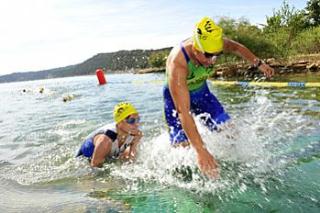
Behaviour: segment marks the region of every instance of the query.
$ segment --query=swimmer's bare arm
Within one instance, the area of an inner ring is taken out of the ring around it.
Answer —
[[[190,100],[189,91],[187,87],[187,79],[188,71],[186,66],[182,65],[177,62],[169,62],[167,66],[169,73],[169,81],[168,79],[169,89],[172,97],[182,126],[192,146],[195,150],[197,154],[198,162],[199,167],[202,172],[209,177],[213,178],[218,177],[218,165],[213,156],[209,153],[204,144],[198,131],[194,120],[190,112]]]
[[[91,161],[91,166],[94,167],[101,167],[103,164],[107,155],[111,150],[112,146],[112,140],[108,137],[102,134],[98,134],[100,135],[95,136],[94,141],[94,146],[95,146],[93,154]]]
[[[253,54],[250,50],[243,45],[235,41],[225,38],[224,39],[224,52],[231,53],[235,54],[250,62],[252,64],[256,66],[260,59]],[[262,64],[258,67],[259,70],[263,72],[265,76],[269,78],[270,77],[274,74],[274,69],[272,68],[268,65],[264,63],[260,63]]]

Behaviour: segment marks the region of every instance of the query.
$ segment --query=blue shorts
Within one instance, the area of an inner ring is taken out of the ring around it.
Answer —
[[[202,118],[204,124],[212,131],[217,129],[217,125],[225,122],[231,118],[224,110],[222,106],[215,96],[211,93],[206,82],[202,87],[194,91],[190,91],[190,107],[191,113],[197,115],[201,114],[206,113]],[[186,134],[183,130],[170,93],[168,86],[165,86],[163,91],[164,101],[164,105],[165,117],[169,130],[171,144],[177,144],[181,142],[188,141]]]
[[[87,138],[81,146],[76,156],[77,157],[82,155],[86,157],[91,158],[93,154],[94,150],[94,146],[93,141],[90,137],[88,140]]]

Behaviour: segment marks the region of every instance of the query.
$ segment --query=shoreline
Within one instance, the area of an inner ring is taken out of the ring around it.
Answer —
[[[320,54],[310,54],[308,55],[303,55],[293,56],[286,59],[279,59],[271,58],[263,60],[268,64],[275,69],[275,75],[279,76],[283,75],[284,76],[288,74],[311,73],[320,73]],[[248,63],[244,61],[238,61],[236,62],[232,62],[221,64],[215,65],[215,73],[212,78],[221,78],[231,79],[237,77],[243,78],[249,80],[258,76],[261,75],[260,71],[258,70]],[[134,74],[143,74],[152,73],[165,72],[165,67],[152,67],[154,68],[138,69],[134,69]]]
[[[275,77],[279,78],[283,77],[283,78],[294,75],[303,75],[320,76],[320,54],[310,54],[306,55],[302,55],[294,56],[284,59],[279,59],[271,58],[264,60],[275,69]],[[263,78],[263,74],[257,69],[253,67],[248,63],[244,61],[239,61],[235,62],[230,62],[222,64],[218,64],[214,66],[215,72],[209,79],[240,80],[247,80],[245,81],[258,80]],[[106,70],[105,74],[120,74],[129,73],[138,74],[161,73],[165,73],[165,67],[149,67],[151,68],[139,69],[132,68],[125,70]],[[61,77],[50,77],[31,79],[18,79],[7,81],[1,81],[0,83],[12,83],[16,82],[29,81],[49,79],[71,77],[81,76],[96,75],[93,71],[92,73],[81,75],[83,74]]]

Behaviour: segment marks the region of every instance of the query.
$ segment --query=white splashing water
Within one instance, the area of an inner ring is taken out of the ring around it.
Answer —
[[[301,128],[305,128],[308,121],[291,109],[278,110],[272,102],[265,96],[256,96],[247,104],[248,108],[234,117],[232,129],[229,124],[222,126],[223,132],[211,132],[201,125],[199,117],[195,118],[198,129],[207,147],[220,163],[221,175],[220,180],[209,180],[196,171],[197,165],[196,154],[192,148],[173,148],[170,144],[168,134],[164,129],[160,135],[156,135],[151,138],[143,138],[140,144],[137,161],[131,164],[116,164],[106,165],[101,169],[91,169],[87,162],[74,158],[74,152],[78,144],[71,146],[67,144],[71,139],[65,138],[65,145],[57,144],[46,144],[48,151],[37,155],[33,162],[19,166],[14,170],[6,171],[6,178],[13,179],[23,184],[27,184],[57,180],[63,178],[75,178],[93,174],[98,170],[111,170],[111,176],[131,180],[133,184],[135,180],[152,181],[162,184],[179,187],[196,191],[214,193],[232,188],[235,185],[239,185],[238,190],[243,191],[247,190],[245,178],[254,177],[250,181],[260,185],[263,191],[264,183],[267,174],[285,166],[287,161],[277,160],[282,153],[295,136],[300,132]],[[187,180],[176,173],[176,169],[180,169],[182,166],[191,168],[193,178]],[[69,126],[74,124],[72,122],[63,124]],[[98,178],[103,181],[103,177]]]
[[[265,190],[264,183],[266,174],[284,166],[287,162],[274,160],[281,156],[281,149],[290,143],[307,121],[297,114],[292,110],[285,110],[282,112],[277,112],[274,105],[267,97],[259,96],[254,98],[247,104],[252,107],[252,110],[241,113],[241,118],[233,118],[232,125],[228,124],[220,127],[224,130],[220,132],[210,132],[207,128],[202,126],[199,117],[196,118],[196,124],[204,142],[209,150],[221,163],[222,177],[218,180],[209,180],[197,172],[192,173],[192,180],[186,181],[174,175],[174,169],[189,166],[193,172],[197,166],[196,154],[192,148],[174,148],[170,146],[169,135],[165,132],[155,137],[148,141],[142,140],[137,161],[132,164],[124,164],[121,166],[113,168],[112,175],[133,180],[137,179],[150,180],[155,180],[159,183],[176,186],[197,191],[214,193],[219,190],[229,188],[236,184],[239,184],[239,189],[245,191],[247,187],[242,179],[248,176],[255,177],[252,181],[260,185],[262,190]]]

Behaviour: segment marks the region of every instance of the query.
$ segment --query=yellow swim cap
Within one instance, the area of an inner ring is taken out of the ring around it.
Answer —
[[[122,103],[118,103],[114,108],[113,114],[115,122],[118,123],[120,122],[130,115],[137,113],[138,113],[137,111],[131,103],[125,102],[120,102]]]
[[[204,52],[211,53],[221,52],[223,49],[222,28],[216,25],[212,19],[208,17],[204,17],[197,23],[194,32],[193,36],[194,46],[196,49],[204,53]]]

